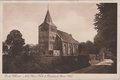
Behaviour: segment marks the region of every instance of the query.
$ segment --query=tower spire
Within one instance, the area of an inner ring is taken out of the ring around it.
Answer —
[[[49,10],[49,2],[47,5],[47,10]]]
[[[49,8],[49,4],[48,7],[46,15],[44,21],[46,23],[52,23],[52,19],[50,15]]]

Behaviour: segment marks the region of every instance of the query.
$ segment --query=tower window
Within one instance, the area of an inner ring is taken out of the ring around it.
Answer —
[[[41,31],[48,31],[49,27],[48,29],[48,26],[45,26],[41,28]]]
[[[51,31],[56,32],[56,28],[52,27],[51,30]]]

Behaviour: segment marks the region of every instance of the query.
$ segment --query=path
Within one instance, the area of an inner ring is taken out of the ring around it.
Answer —
[[[74,73],[112,73],[112,69],[113,71],[112,66],[113,61],[110,59],[105,59],[105,60],[94,65],[81,69],[71,72]]]

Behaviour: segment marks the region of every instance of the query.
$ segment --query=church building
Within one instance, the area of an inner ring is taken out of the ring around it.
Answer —
[[[78,54],[78,46],[79,42],[75,40],[72,36],[72,35],[62,31],[58,30],[57,29],[56,25],[54,24],[50,15],[49,11],[48,9],[44,20],[44,21],[39,27],[38,33],[39,35],[38,37],[39,41],[38,39],[39,46],[39,50],[41,51],[39,51],[41,55],[48,56],[77,56]]]

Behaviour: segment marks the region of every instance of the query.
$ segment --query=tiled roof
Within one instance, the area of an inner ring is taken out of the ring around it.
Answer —
[[[71,43],[79,44],[79,42],[74,39],[73,39],[72,35],[62,31],[58,30],[57,29],[57,33],[63,40],[63,41]]]

